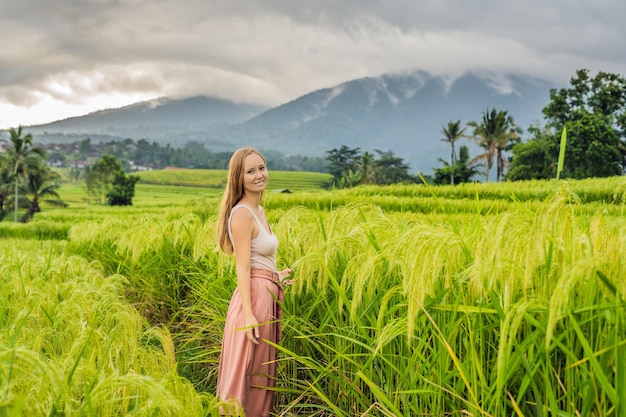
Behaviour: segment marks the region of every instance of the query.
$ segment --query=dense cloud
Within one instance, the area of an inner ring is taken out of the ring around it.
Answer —
[[[43,103],[63,104],[73,111],[102,108],[104,103],[120,103],[157,96],[180,96],[203,94],[240,101],[276,105],[313,90],[355,78],[416,69],[453,76],[467,70],[523,73],[565,83],[578,68],[626,73],[626,56],[624,52],[626,3],[621,0],[567,1],[520,0],[515,2],[442,0],[341,0],[295,1],[291,0],[69,0],[23,0],[0,3],[0,127],[10,122],[6,114],[29,108],[40,113]]]

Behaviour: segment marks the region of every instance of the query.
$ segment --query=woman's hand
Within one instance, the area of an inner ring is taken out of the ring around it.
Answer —
[[[254,344],[259,344],[259,340],[260,336],[258,322],[256,317],[252,316],[247,318],[246,317],[244,329],[246,337],[249,340]]]
[[[287,279],[293,272],[293,270],[289,268],[283,270],[278,273],[280,282],[284,285],[289,286],[293,284],[293,279]]]

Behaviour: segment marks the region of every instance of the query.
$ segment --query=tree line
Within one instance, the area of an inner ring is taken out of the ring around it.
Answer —
[[[13,212],[13,222],[26,222],[32,219],[36,213],[40,212],[42,203],[63,207],[67,206],[60,197],[57,190],[61,185],[61,175],[48,165],[48,153],[43,147],[34,145],[32,134],[24,132],[21,126],[8,130],[10,144],[0,156],[0,221]],[[92,201],[109,205],[131,205],[134,194],[134,188],[139,177],[131,175],[127,176],[121,163],[113,155],[104,155],[91,166],[87,167],[86,176],[86,190]],[[19,210],[24,210],[22,215],[18,217]]]
[[[507,178],[511,180],[538,179],[554,177],[558,158],[560,135],[563,128],[567,129],[567,143],[563,170],[561,177],[578,179],[590,177],[604,177],[622,175],[626,170],[626,79],[620,75],[601,72],[592,78],[587,70],[578,70],[570,82],[571,88],[554,89],[550,90],[550,103],[542,110],[547,124],[534,126],[528,129],[532,136],[527,142],[518,144],[512,148],[511,166]]]
[[[340,187],[350,187],[358,184],[426,181],[433,184],[457,184],[481,179],[488,181],[495,165],[495,181],[505,180],[510,181],[554,178],[556,174],[562,129],[567,128],[567,150],[565,154],[564,167],[559,177],[576,179],[622,175],[626,172],[626,79],[620,75],[603,72],[591,77],[588,70],[580,69],[570,81],[570,88],[550,89],[550,103],[542,110],[545,120],[545,125],[538,124],[528,127],[529,139],[523,143],[521,136],[523,131],[506,110],[486,109],[479,121],[470,121],[463,125],[461,120],[451,120],[441,130],[441,140],[450,145],[450,160],[438,159],[444,166],[434,169],[433,175],[420,174],[420,179],[408,174],[408,167],[401,158],[395,158],[391,152],[384,153],[378,150],[379,159],[367,152],[362,153],[359,148],[340,147],[327,152],[328,170],[333,176],[333,185]],[[477,144],[482,152],[470,158],[468,146],[460,146],[457,153],[457,145],[461,139],[467,139]]]
[[[150,142],[143,138],[136,141],[130,138],[119,141],[112,140],[101,142],[95,142],[88,137],[79,141],[65,144],[56,143],[41,145],[49,151],[49,162],[55,166],[73,168],[90,165],[92,161],[104,155],[111,155],[116,157],[127,171],[151,169],[162,169],[170,166],[184,168],[207,169],[227,169],[229,160],[232,152],[211,151],[202,144],[196,141],[189,141],[184,146],[176,148],[168,144],[162,145],[157,142]],[[325,172],[325,161],[323,157],[286,156],[276,151],[264,152],[272,169],[286,171],[298,171]]]

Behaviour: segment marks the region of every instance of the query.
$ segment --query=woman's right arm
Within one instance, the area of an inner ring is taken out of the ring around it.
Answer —
[[[251,213],[246,210],[239,210],[234,212],[231,219],[231,229],[234,242],[237,279],[237,285],[242,305],[245,322],[245,333],[247,338],[254,344],[258,344],[259,333],[258,322],[252,310],[250,275],[251,263],[251,241],[253,236],[255,223]]]

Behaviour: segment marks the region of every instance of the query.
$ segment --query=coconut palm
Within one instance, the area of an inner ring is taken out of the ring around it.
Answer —
[[[519,143],[520,139],[519,135],[522,131],[515,123],[512,117],[505,111],[498,113],[497,123],[498,127],[498,135],[495,141],[495,146],[497,153],[496,162],[497,170],[496,179],[498,182],[504,173],[505,168],[508,169],[509,165],[509,161],[505,156],[505,152],[511,150],[515,144]]]
[[[473,127],[473,136],[476,141],[485,151],[484,153],[475,157],[470,163],[473,163],[478,160],[483,160],[485,169],[485,181],[488,181],[490,171],[495,159],[497,166],[497,180],[498,182],[508,162],[504,156],[504,151],[509,150],[515,142],[519,141],[518,135],[521,131],[515,124],[512,116],[508,115],[508,111],[499,111],[495,109],[484,111],[481,123],[473,121],[468,123],[468,126]]]
[[[460,138],[465,137],[465,128],[461,129],[461,121],[457,120],[456,122],[450,121],[448,123],[442,130],[443,137],[441,140],[451,145],[451,155],[449,167],[450,167],[450,184],[453,185],[455,184],[454,178],[455,174],[456,157],[455,144]]]
[[[59,182],[61,178],[59,174],[53,171],[41,160],[39,165],[31,167],[26,175],[24,184],[22,190],[26,200],[26,204],[28,208],[26,212],[20,219],[21,222],[26,222],[33,218],[35,214],[41,211],[40,203],[44,202],[51,205],[62,207],[68,206],[60,198],[59,194],[55,191],[60,187]]]
[[[493,165],[494,158],[496,154],[495,140],[496,128],[496,117],[497,113],[496,109],[492,109],[491,113],[488,110],[483,112],[482,121],[479,123],[475,121],[471,121],[467,125],[473,128],[473,137],[480,147],[484,148],[484,153],[481,154],[472,159],[471,163],[479,160],[483,160],[485,169],[485,182],[488,182],[489,173]]]
[[[17,129],[13,128],[9,128],[10,140],[13,145],[13,149],[9,148],[5,151],[5,161],[14,178],[15,195],[14,206],[14,221],[17,222],[18,205],[19,197],[19,180],[25,176],[29,168],[38,165],[40,161],[46,157],[46,153],[44,149],[40,147],[33,146],[33,139],[31,133],[24,134],[20,125]]]

